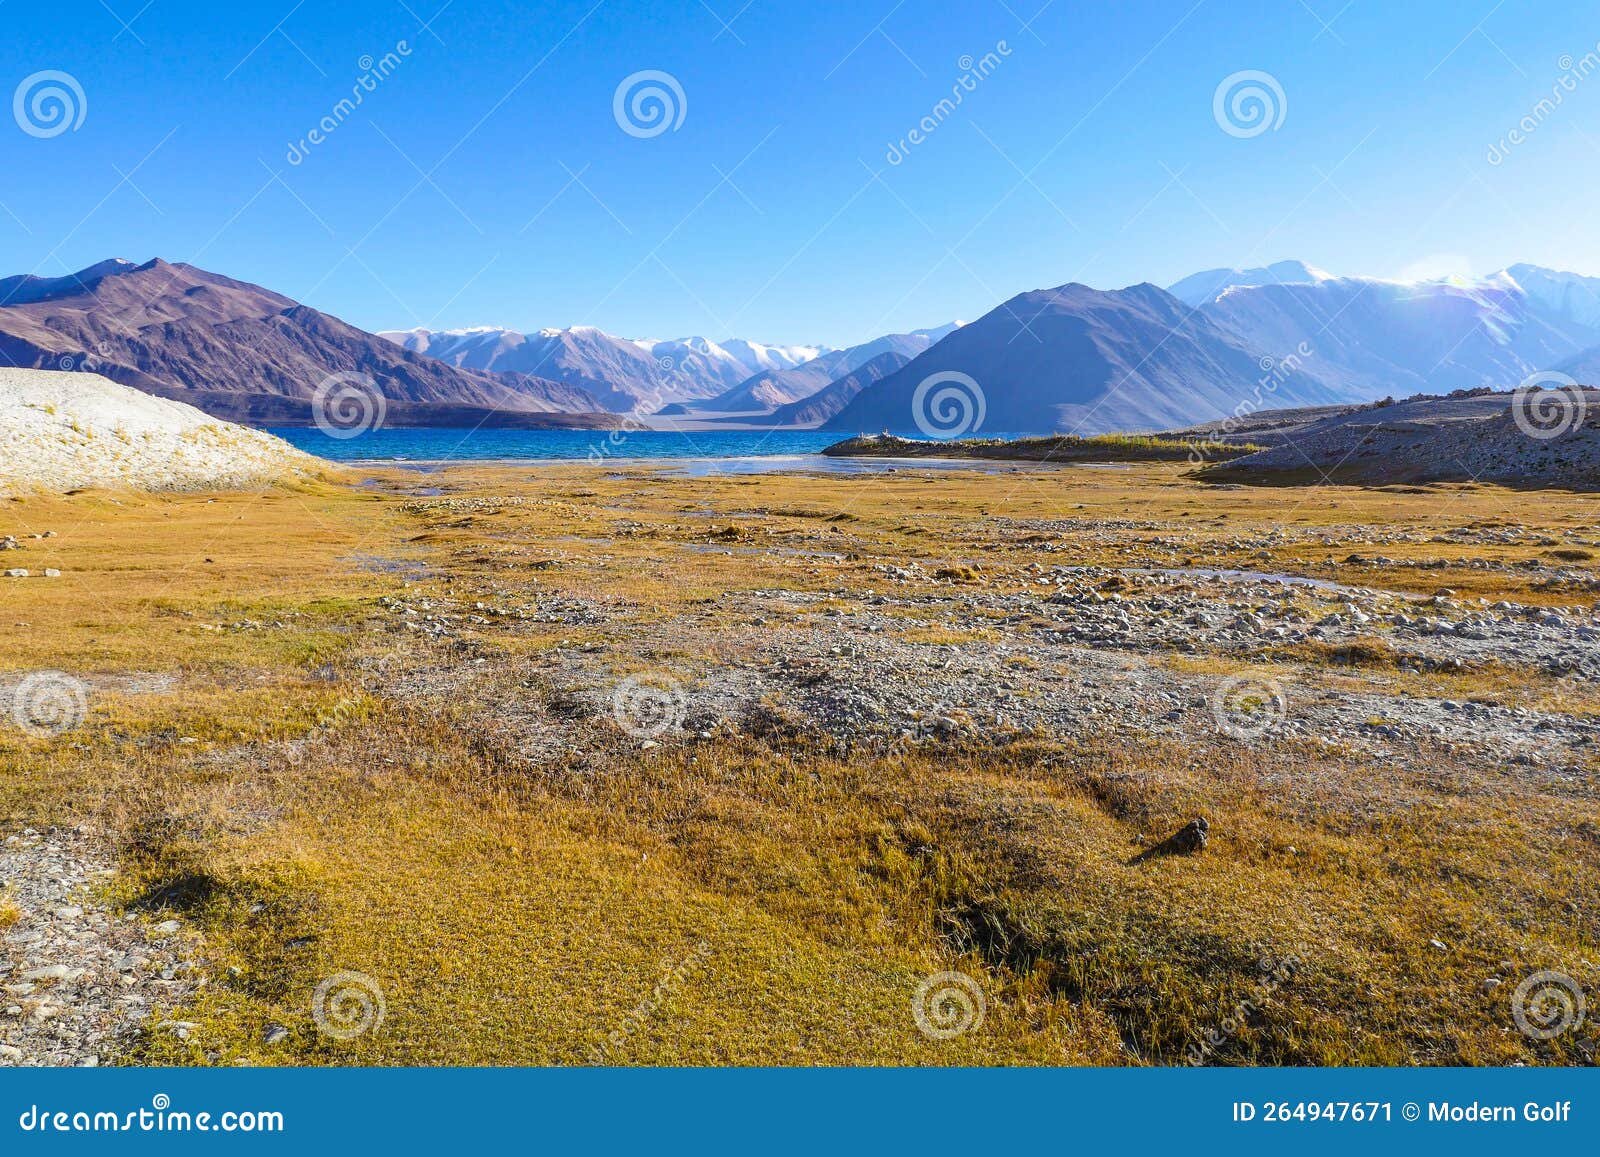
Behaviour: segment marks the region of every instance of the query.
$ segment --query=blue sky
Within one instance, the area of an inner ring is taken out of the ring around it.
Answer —
[[[1575,81],[1555,109],[1535,110],[1600,40],[1596,5],[1483,0],[1074,3],[1038,0],[724,0],[492,3],[481,0],[238,0],[219,6],[164,0],[11,0],[1,9],[0,88],[7,94],[44,69],[70,73],[85,94],[81,125],[44,138],[0,117],[0,272],[62,273],[110,256],[185,260],[278,290],[367,328],[593,324],[629,336],[705,335],[838,345],[985,312],[1012,293],[1077,280],[1107,289],[1145,280],[1166,284],[1201,268],[1300,258],[1340,273],[1487,272],[1518,260],[1600,274],[1590,191],[1600,173],[1600,72]],[[642,69],[670,73],[684,92],[682,125],[646,139],[623,131],[612,110],[619,82]],[[1283,92],[1282,124],[1256,136],[1230,135],[1214,118],[1213,97],[1224,78],[1246,69],[1269,73]],[[387,52],[399,63],[295,165],[286,156]],[[987,52],[999,61],[897,165],[885,158]],[[1526,117],[1535,126],[1495,164],[1488,153]]]

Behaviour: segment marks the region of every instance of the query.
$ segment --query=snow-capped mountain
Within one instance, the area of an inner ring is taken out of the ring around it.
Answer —
[[[728,390],[755,373],[788,370],[827,351],[826,347],[765,345],[738,339],[718,343],[701,337],[668,340],[619,338],[594,327],[581,326],[526,333],[499,327],[475,327],[438,331],[423,329],[384,332],[380,335],[407,348],[467,369],[534,374],[582,387],[595,395],[609,410],[653,412],[665,404],[707,398]]]
[[[898,353],[909,361],[964,324],[958,321],[939,327],[883,336],[862,344],[841,350],[826,350],[801,363],[783,369],[759,371],[744,379],[731,389],[708,399],[674,408],[674,412],[702,411],[728,413],[762,413],[805,400],[884,353]],[[786,353],[796,352],[792,346]]]
[[[1416,281],[1334,276],[1296,262],[1282,262],[1258,271],[1209,271],[1179,282],[1180,296],[1247,346],[1274,360],[1295,354],[1304,368],[1352,400],[1481,386],[1512,387],[1530,375],[1559,365],[1600,343],[1600,280],[1523,264],[1480,278],[1453,277]]]
[[[1534,299],[1558,316],[1589,328],[1600,329],[1600,279],[1569,272],[1562,272],[1528,264],[1515,264],[1503,271]]]
[[[1331,279],[1332,275],[1299,261],[1287,260],[1267,266],[1248,269],[1220,268],[1193,274],[1168,287],[1169,292],[1191,306],[1199,306],[1233,287],[1251,287],[1284,283],[1315,283]]]
[[[741,370],[740,379],[754,373],[790,369],[830,351],[827,346],[776,346],[736,339],[718,343],[702,337],[691,337],[671,340],[635,339],[635,343],[657,357],[671,357],[682,360],[688,357],[697,357],[720,366],[737,367]]]
[[[544,417],[594,412],[599,403],[579,387],[533,375],[480,373],[420,356],[271,290],[190,265],[156,259],[143,264],[114,258],[61,277],[19,276],[0,278],[0,365],[87,371],[154,395],[182,401],[217,417],[250,423],[296,425],[311,423],[318,386],[336,370],[370,377],[387,402],[386,421],[391,425],[541,424]]]
[[[1073,431],[1083,433],[1174,428],[1193,423],[1196,414],[1220,420],[1246,399],[1262,376],[1259,353],[1174,296],[1149,283],[1109,292],[1075,283],[1019,295],[939,341],[899,369],[864,387],[820,428],[845,432],[960,433]],[[1342,400],[1320,381],[1291,367],[1276,377],[1272,387],[1275,405],[1321,404]],[[948,388],[930,396],[925,386],[938,375],[946,375]]]

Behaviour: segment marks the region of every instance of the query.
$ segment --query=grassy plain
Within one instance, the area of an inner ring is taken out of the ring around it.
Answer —
[[[1600,845],[1593,762],[1583,791],[1441,765],[1424,774],[1298,743],[1189,746],[1141,733],[965,734],[945,742],[848,747],[787,722],[778,703],[643,744],[573,698],[635,670],[756,663],[758,644],[870,604],[888,567],[915,561],[979,592],[1022,588],[1039,558],[1079,565],[1233,567],[1556,606],[1576,598],[1526,571],[1475,568],[1472,558],[1549,561],[1550,543],[1595,525],[1594,498],[1463,486],[1285,491],[1205,487],[1158,463],[1115,469],[690,478],[630,467],[389,473],[250,494],[142,496],[91,493],[0,502],[0,534],[56,533],[9,557],[61,578],[0,581],[0,666],[67,671],[93,688],[82,726],[40,739],[0,724],[0,829],[85,826],[121,867],[110,897],[142,919],[180,918],[198,934],[207,984],[179,1016],[200,1026],[186,1041],[152,1028],[130,1059],[179,1064],[675,1063],[1180,1064],[1199,1041],[1215,1063],[1572,1063],[1585,1057],[1575,1036],[1537,1044],[1511,1026],[1505,995],[1523,972],[1600,960],[1595,894]],[[345,1042],[318,1033],[308,1012],[318,981],[343,970],[375,977],[386,999],[382,1029]],[[910,1007],[923,978],[950,969],[975,977],[985,995],[983,1024],[948,1041],[919,1032]],[[1594,706],[1521,669],[1380,676],[1391,694],[1497,694]],[[955,627],[902,613],[892,629],[924,648],[989,647],[1016,627],[996,617]],[[1203,813],[1216,835],[1204,855],[1131,862],[1140,845]],[[1375,572],[1346,541],[1352,527],[1399,538],[1380,553],[1442,565]],[[779,589],[807,597],[758,621],[722,607],[730,593]],[[1364,672],[1306,652],[1275,660],[1335,688]],[[1454,527],[1525,531],[1502,545],[1456,542]],[[1229,659],[1170,655],[1173,670],[1229,671]]]

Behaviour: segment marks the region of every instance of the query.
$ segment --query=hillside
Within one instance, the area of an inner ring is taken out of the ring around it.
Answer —
[[[497,327],[477,327],[440,331],[421,329],[383,332],[379,335],[416,353],[422,353],[462,368],[495,373],[529,373],[563,382],[591,393],[608,410],[619,413],[657,410],[662,406],[707,399],[737,386],[753,374],[780,373],[826,352],[816,347],[781,347],[740,340],[719,343],[696,337],[663,341],[616,337],[590,325],[525,333]]]
[[[1444,482],[1480,482],[1522,488],[1600,489],[1600,392],[1588,390],[1514,399],[1505,393],[1453,398],[1426,397],[1336,414],[1309,423],[1263,451],[1201,471],[1206,480],[1285,484],[1352,483],[1380,485]]]
[[[450,407],[471,421],[498,424],[501,411],[509,415],[587,413],[603,408],[582,388],[530,375],[497,375],[465,370],[413,353],[328,315],[262,288],[190,266],[157,260],[141,265],[109,260],[64,278],[11,277],[0,282],[0,361],[19,367],[90,371],[157,396],[181,400],[223,419],[310,425],[314,392],[331,374],[369,374],[389,402],[388,424],[428,424],[432,407]]]
[[[805,426],[818,425],[840,412],[861,392],[906,365],[910,359],[905,353],[893,351],[879,354],[817,391],[797,401],[777,408],[767,418],[774,426]]]
[[[0,368],[0,495],[94,487],[170,490],[229,489],[321,472],[328,465],[265,433],[214,419],[191,406],[151,396],[95,374]]]
[[[1277,404],[1314,404],[1347,400],[1318,380],[1293,368],[1264,370],[1259,354],[1168,293],[1149,283],[1109,292],[1072,284],[1018,295],[976,321],[957,330],[898,371],[860,394],[823,428],[847,432],[889,431],[957,435],[991,432],[1073,432],[1082,434],[1160,429],[1224,416],[1267,388]],[[919,386],[937,373],[964,373],[979,385],[981,406],[969,407],[969,416],[928,412],[937,395],[924,395],[921,415],[913,405]],[[970,424],[981,408],[981,425]]]
[[[902,363],[921,353],[958,328],[963,323],[955,322],[936,328],[882,336],[871,341],[841,350],[829,351],[801,364],[787,369],[763,371],[743,380],[731,390],[682,408],[684,412],[696,410],[725,413],[761,413],[804,402],[846,376],[885,354],[898,356]],[[773,414],[774,424],[791,424]],[[838,406],[832,406],[830,412],[837,412]]]

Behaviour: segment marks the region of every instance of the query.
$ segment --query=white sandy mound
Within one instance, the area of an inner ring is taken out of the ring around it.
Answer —
[[[326,465],[266,433],[217,419],[189,405],[149,395],[92,373],[0,368],[0,494],[98,487],[161,490],[192,490],[248,487],[287,477],[315,472]]]

